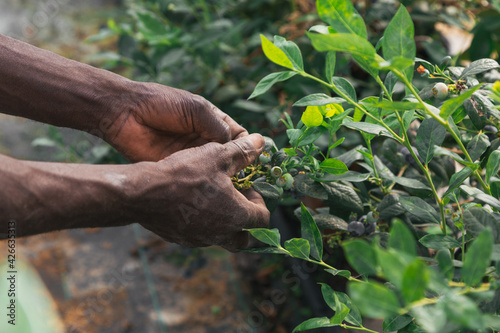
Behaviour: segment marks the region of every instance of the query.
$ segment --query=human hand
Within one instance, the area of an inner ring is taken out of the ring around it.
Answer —
[[[138,87],[137,91],[141,96],[137,106],[119,116],[114,131],[107,136],[107,141],[132,162],[143,161],[158,161],[180,150],[192,147],[200,146],[209,142],[225,143],[233,139],[243,136],[248,135],[247,131],[227,115],[201,96],[185,91],[153,83],[135,83]]]
[[[165,240],[192,247],[218,245],[232,251],[246,247],[249,234],[241,229],[267,227],[270,215],[261,196],[253,190],[240,192],[234,188],[230,177],[254,161],[260,154],[264,146],[264,141],[261,135],[252,134],[229,142],[225,144],[209,143],[202,146],[179,151],[156,163],[144,162],[129,166],[135,170],[132,175],[134,192],[132,200],[132,214],[143,226],[164,238]]]

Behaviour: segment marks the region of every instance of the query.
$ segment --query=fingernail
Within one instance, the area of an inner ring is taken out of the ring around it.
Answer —
[[[265,141],[262,135],[261,135],[257,133],[252,133],[254,134],[250,134],[249,137],[252,141],[255,148],[256,147],[258,149],[263,149],[265,145]]]

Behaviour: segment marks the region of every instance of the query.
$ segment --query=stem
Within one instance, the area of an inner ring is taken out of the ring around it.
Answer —
[[[404,314],[408,312],[411,308],[423,306],[437,303],[441,297],[440,295],[439,297],[429,298],[424,298],[414,302],[410,304],[405,308],[400,311],[400,314]],[[474,288],[466,288],[456,293],[459,295],[463,295],[469,293],[475,293],[482,292],[490,290],[490,285],[488,284],[484,284],[480,286],[482,287]],[[455,286],[462,286],[465,284],[461,283],[454,283],[454,285],[450,281],[450,285]]]
[[[377,333],[379,332],[375,331],[369,329],[362,326],[361,327],[346,325],[348,324],[342,324],[338,325],[345,329],[350,329],[364,331],[373,333]]]
[[[332,89],[335,93],[343,98],[350,104],[354,106],[363,112],[367,116],[375,120],[379,124],[389,131],[393,135],[395,140],[402,144],[403,139],[397,135],[394,131],[381,120],[377,118],[370,113],[361,105],[353,100],[348,96],[341,91],[334,85],[326,82],[322,80],[303,71],[299,71],[298,73],[303,76],[314,80]]]
[[[380,85],[384,92],[384,93],[391,102],[393,101],[391,96],[384,84],[378,75],[375,78],[377,83]]]
[[[427,114],[440,123],[452,136],[456,142],[459,146],[468,162],[474,165],[474,161],[471,158],[467,150],[458,136],[453,130],[449,124],[447,120],[443,120],[440,116],[435,114],[429,110],[421,98],[418,94],[413,86],[403,74],[397,70],[393,70],[394,74],[398,76],[408,88],[415,97],[423,106]],[[491,191],[489,185],[486,184],[482,178],[478,170],[474,170],[474,174],[488,195],[491,195]]]

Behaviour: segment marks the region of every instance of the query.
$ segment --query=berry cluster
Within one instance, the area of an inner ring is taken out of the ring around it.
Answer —
[[[359,220],[355,220],[351,221],[348,225],[348,231],[352,236],[356,237],[360,237],[364,235],[369,235],[376,231],[376,224],[377,218],[376,214],[372,211],[367,214],[360,217]]]

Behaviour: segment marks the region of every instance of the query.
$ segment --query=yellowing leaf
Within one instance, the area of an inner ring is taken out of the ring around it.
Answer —
[[[308,127],[316,127],[321,125],[323,121],[323,115],[319,106],[308,106],[302,115],[301,119],[304,124]]]
[[[290,69],[295,69],[292,63],[284,52],[264,36],[260,35],[261,39],[262,47],[264,53],[268,59],[277,64],[286,67]]]
[[[339,104],[328,104],[327,106],[326,104],[324,116],[327,117],[331,117],[337,114],[340,114],[345,111],[344,110],[343,107]]]

